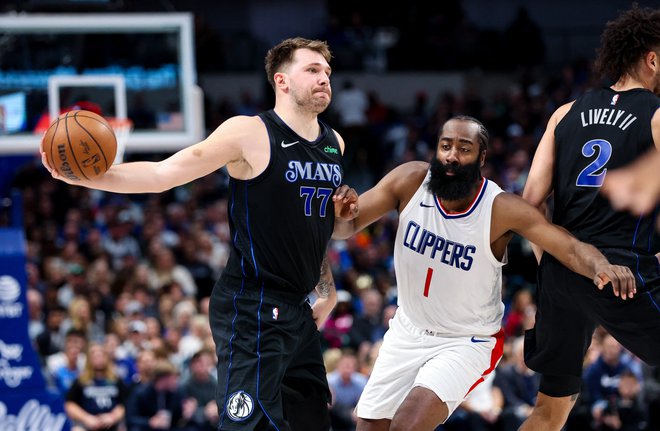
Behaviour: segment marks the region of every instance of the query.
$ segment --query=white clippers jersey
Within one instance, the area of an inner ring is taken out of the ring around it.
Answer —
[[[426,189],[426,185],[431,173],[427,173],[426,178],[400,215],[394,251],[394,260],[398,289],[398,304],[414,325],[419,328],[450,336],[473,335],[492,335],[500,330],[504,307],[501,298],[502,267],[505,262],[498,261],[492,253],[490,245],[490,230],[493,199],[503,190],[496,184],[484,178],[480,190],[472,204],[462,213],[449,213],[443,209],[438,199]]]

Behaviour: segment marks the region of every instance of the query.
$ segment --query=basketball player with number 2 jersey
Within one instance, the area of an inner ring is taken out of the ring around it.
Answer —
[[[600,289],[612,281],[615,291],[629,292],[633,285],[633,276],[628,268],[611,265],[597,249],[576,239],[547,221],[539,211],[517,196],[503,191],[493,182],[481,176],[480,169],[484,162],[489,135],[482,124],[472,117],[458,116],[446,121],[440,133],[436,156],[431,163],[410,162],[397,167],[358,199],[359,215],[352,221],[340,220],[335,221],[334,238],[346,238],[392,210],[398,210],[400,215],[394,254],[399,306],[386,334],[371,376],[357,406],[358,431],[379,431],[394,428],[432,431],[448,417],[470,392],[492,372],[502,356],[503,342],[501,323],[504,308],[501,299],[501,270],[506,260],[506,246],[515,232],[542,246],[551,254],[582,276],[589,277]]]

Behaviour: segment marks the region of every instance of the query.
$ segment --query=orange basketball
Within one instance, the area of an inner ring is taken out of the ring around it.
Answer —
[[[105,173],[113,163],[117,152],[117,142],[115,134],[112,128],[104,118],[90,111],[80,110],[74,110],[62,114],[52,123],[42,139],[42,148],[45,152],[48,164],[61,175],[72,180],[91,179]]]

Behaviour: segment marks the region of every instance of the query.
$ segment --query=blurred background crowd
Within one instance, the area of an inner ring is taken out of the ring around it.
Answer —
[[[36,157],[16,171],[9,188],[20,191],[28,246],[28,276],[29,332],[51,386],[66,396],[69,416],[76,417],[76,406],[84,405],[84,387],[91,373],[108,373],[119,396],[108,409],[120,417],[118,429],[140,430],[157,429],[215,430],[219,417],[214,400],[214,347],[208,320],[209,295],[226,262],[229,250],[229,228],[227,214],[227,175],[223,170],[163,194],[119,195],[70,186],[51,179]],[[333,103],[322,117],[346,140],[345,183],[364,192],[393,167],[409,160],[428,160],[434,155],[439,127],[454,114],[468,114],[481,120],[492,135],[482,173],[513,194],[522,192],[534,151],[552,111],[602,81],[592,74],[589,57],[556,66],[547,61],[543,33],[525,10],[520,9],[509,27],[497,33],[473,26],[456,0],[431,13],[425,26],[413,26],[409,11],[396,22],[379,8],[330,7],[330,18],[323,31],[308,36],[327,39],[334,53],[334,70],[383,70],[383,59],[375,43],[388,47],[387,69],[458,69],[480,66],[508,71],[514,83],[488,97],[472,90],[434,94],[421,89],[411,95],[406,107],[383,104],[380,93],[365,90],[349,78],[333,80]],[[398,215],[391,214],[347,241],[333,241],[328,250],[338,291],[338,305],[321,331],[329,380],[333,393],[333,431],[354,430],[353,409],[369,375],[388,322],[396,309],[397,292],[392,257]],[[536,261],[527,242],[516,236],[509,248],[502,296],[507,309],[503,323],[506,336],[505,356],[491,379],[479,386],[440,430],[515,430],[533,407],[540,377],[525,367],[522,357],[522,331],[533,324]],[[570,430],[660,430],[660,370],[645,366],[602,330],[598,330],[584,363],[584,390],[566,428]],[[247,90],[239,100],[206,101],[206,128],[212,130],[230,115],[253,115],[272,106],[272,100]],[[198,70],[225,70],[231,62],[217,34],[198,16],[196,32]],[[168,154],[127,154],[127,160],[161,159]],[[8,225],[9,211],[0,211],[0,225]],[[258,46],[256,39],[246,36],[241,46]],[[234,65],[235,70],[256,66],[248,62]],[[171,412],[170,417],[153,417],[158,410]],[[418,7],[415,14],[430,12]]]

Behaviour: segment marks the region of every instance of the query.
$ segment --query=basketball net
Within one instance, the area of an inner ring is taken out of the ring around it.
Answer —
[[[106,117],[106,119],[114,131],[117,143],[117,151],[114,163],[112,164],[122,164],[127,141],[133,129],[133,124],[132,120],[125,118],[122,119],[114,117]]]

